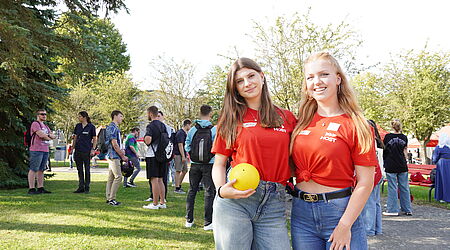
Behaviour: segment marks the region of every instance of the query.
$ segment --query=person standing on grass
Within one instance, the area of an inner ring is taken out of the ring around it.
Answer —
[[[212,171],[212,176],[217,192],[213,207],[214,238],[217,249],[290,249],[290,241],[288,235],[285,211],[285,186],[291,175],[289,164],[289,150],[290,136],[297,120],[290,111],[282,109],[273,104],[269,92],[269,88],[266,78],[260,66],[252,60],[247,58],[240,58],[234,62],[228,74],[225,95],[221,112],[217,126],[217,135],[212,150],[215,155],[215,159]],[[253,164],[260,174],[260,181],[256,189],[250,189],[243,191],[238,190],[233,187],[236,180],[226,181],[226,169],[228,158],[232,157],[232,168],[241,163]]]
[[[34,120],[30,127],[31,141],[29,152],[29,168],[28,177],[29,189],[28,194],[35,194],[52,193],[49,191],[44,189],[44,171],[46,167],[49,156],[49,147],[50,141],[56,138],[48,126],[44,123],[47,119],[47,113],[45,109],[40,109],[36,111],[37,117],[35,122]],[[37,190],[36,187],[36,178],[37,180]]]
[[[122,180],[122,176],[120,162],[121,158],[124,162],[128,161],[128,157],[125,155],[123,143],[121,139],[121,132],[118,125],[121,124],[124,118],[122,112],[118,110],[114,110],[111,114],[112,121],[107,127],[105,133],[106,142],[108,145],[108,151],[106,157],[108,160],[108,178],[106,188],[106,202],[110,205],[114,206],[118,206],[122,203],[116,200],[116,195],[119,188]]]
[[[136,187],[134,181],[138,174],[141,170],[140,165],[140,160],[138,154],[138,146],[137,139],[139,135],[140,131],[139,128],[133,128],[132,130],[131,128],[131,132],[127,137],[125,143],[125,153],[126,155],[133,164],[135,169],[133,173],[130,178],[130,182],[127,182],[128,178],[129,177],[124,177],[124,179],[123,183],[124,187]]]
[[[438,144],[435,148],[433,153],[432,160],[433,164],[436,164],[435,193],[435,199],[441,202],[450,202],[450,135],[446,133],[442,133],[439,137]]]
[[[181,129],[177,131],[174,140],[174,150],[173,152],[174,156],[175,168],[176,172],[175,177],[175,188],[174,192],[180,194],[185,194],[181,187],[184,178],[188,170],[187,165],[187,155],[185,149],[185,144],[187,133],[191,128],[191,121],[187,119],[183,121],[183,125]]]
[[[214,155],[211,153],[212,145],[215,139],[216,133],[216,128],[211,124],[212,108],[208,105],[202,105],[200,109],[200,119],[195,121],[196,125],[190,129],[186,137],[185,146],[186,151],[190,153],[191,157],[191,166],[189,176],[189,181],[190,185],[186,201],[186,220],[185,227],[192,227],[194,223],[194,207],[196,195],[199,189],[200,182],[202,180],[205,188],[204,201],[204,230],[213,230],[213,220],[212,216],[213,212],[213,204],[216,191],[212,177],[212,166],[214,162]],[[204,159],[198,159],[202,156],[199,154],[203,154]],[[179,183],[181,184],[182,179]]]
[[[81,111],[78,115],[79,122],[75,127],[73,133],[73,137],[74,159],[77,167],[78,173],[79,182],[78,189],[73,193],[89,193],[90,189],[90,165],[91,157],[94,156],[97,139],[96,134],[96,130],[95,126],[91,122],[90,117],[86,111]]]
[[[70,166],[71,171],[73,168],[73,162],[74,164],[73,156],[73,143],[69,143],[68,146],[67,152],[68,154],[68,158]]]
[[[388,183],[388,189],[387,208],[386,212],[382,212],[384,216],[398,216],[400,212],[398,204],[398,196],[400,196],[400,208],[403,213],[408,216],[412,216],[412,210],[410,196],[408,169],[406,158],[407,158],[407,150],[408,140],[406,135],[402,134],[402,123],[397,119],[393,119],[391,125],[394,132],[386,134],[383,142],[385,146],[383,153],[384,165]]]
[[[147,177],[151,189],[152,197],[152,203],[143,206],[143,208],[148,209],[155,209],[166,208],[165,197],[165,186],[163,182],[164,175],[168,176],[167,175],[167,164],[157,161],[155,154],[157,150],[159,142],[163,132],[167,133],[166,127],[158,118],[158,109],[156,106],[152,106],[147,109],[148,120],[149,118],[150,122],[147,126],[146,133],[144,137],[144,141],[148,148],[146,155],[146,169]]]
[[[296,184],[292,206],[291,225],[292,244],[294,249],[329,249],[333,250],[350,249],[368,249],[367,237],[363,219],[360,214],[373,188],[374,172],[377,161],[372,130],[357,103],[357,99],[345,74],[336,59],[328,53],[323,52],[313,54],[304,61],[304,80],[300,92],[301,97],[298,122],[292,134],[291,148],[292,158],[295,165]]]

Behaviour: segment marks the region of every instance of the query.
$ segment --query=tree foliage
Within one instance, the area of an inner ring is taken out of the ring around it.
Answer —
[[[272,95],[275,103],[282,107],[295,112],[300,98],[299,93],[303,79],[303,62],[311,53],[322,51],[328,51],[341,61],[346,71],[350,73],[356,72],[360,66],[355,64],[355,58],[356,50],[362,42],[355,31],[344,21],[337,24],[329,24],[325,26],[320,26],[314,23],[311,19],[310,12],[303,14],[296,14],[291,18],[277,17],[273,25],[264,25],[255,21],[254,33],[251,35],[256,46],[257,56],[257,60],[263,67],[270,82]]]
[[[225,92],[227,80],[227,75],[228,73],[226,69],[216,65],[211,70],[202,81],[206,88],[199,90],[198,94],[200,101],[201,99],[202,104],[206,104],[211,106],[213,110],[212,120],[214,124],[218,119],[220,111],[222,108]]]
[[[122,0],[101,0],[97,1],[79,0],[52,1],[44,0],[33,0],[21,1],[5,0],[0,2],[0,113],[0,118],[4,126],[0,130],[0,187],[8,187],[25,185],[27,164],[26,150],[23,146],[23,133],[27,124],[35,117],[34,111],[39,108],[45,108],[51,111],[50,105],[53,99],[63,96],[64,90],[55,84],[61,76],[57,71],[58,63],[55,59],[59,57],[66,57],[77,47],[75,42],[70,38],[59,35],[55,32],[55,22],[58,17],[58,4],[64,4],[72,11],[78,10],[87,13],[93,13],[101,9],[108,11],[115,11],[125,6]]]

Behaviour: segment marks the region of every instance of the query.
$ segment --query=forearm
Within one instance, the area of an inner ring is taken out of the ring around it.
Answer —
[[[212,176],[215,187],[217,187],[217,188],[224,185],[226,183],[225,172],[225,166],[223,165],[214,164],[212,170]]]
[[[116,140],[114,140],[110,143],[112,143],[113,148],[116,152],[121,158],[124,157],[124,153],[120,148]]]
[[[366,181],[368,182],[358,182],[350,198],[349,202],[345,211],[339,222],[340,223],[346,226],[351,227],[363,209],[372,191],[373,187],[373,182]]]
[[[185,158],[185,154],[183,144],[182,143],[178,143],[178,147],[180,154],[182,158]]]
[[[97,144],[97,137],[94,137],[93,140],[92,146],[92,150],[94,150],[96,148]]]

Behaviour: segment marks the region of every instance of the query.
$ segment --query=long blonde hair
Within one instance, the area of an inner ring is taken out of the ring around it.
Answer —
[[[260,66],[254,61],[248,58],[238,58],[231,67],[228,74],[225,95],[222,109],[218,121],[217,128],[217,132],[226,142],[226,148],[231,148],[237,138],[238,128],[238,124],[242,122],[247,106],[245,99],[241,96],[239,94],[236,87],[235,76],[236,72],[243,68],[252,69],[260,73],[262,70]],[[274,105],[271,100],[266,80],[264,76],[261,97],[261,106],[258,112],[260,119],[261,126],[271,128],[280,127],[284,121],[278,112],[279,108]]]
[[[360,151],[361,154],[369,152],[373,146],[373,137],[369,126],[357,102],[357,100],[352,88],[339,64],[335,58],[326,52],[320,52],[310,56],[305,60],[304,65],[317,60],[323,60],[328,62],[336,69],[336,73],[341,77],[341,82],[337,92],[338,102],[341,108],[352,120],[356,128]],[[291,153],[292,151],[293,143],[298,133],[304,129],[309,125],[318,109],[318,105],[316,100],[308,95],[306,81],[304,78],[300,95],[301,97],[301,101],[299,107],[299,115],[298,122],[294,130],[291,140]]]

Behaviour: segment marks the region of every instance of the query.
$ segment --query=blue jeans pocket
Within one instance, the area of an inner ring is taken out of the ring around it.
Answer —
[[[329,204],[335,209],[340,212],[344,212],[346,210],[349,200],[350,196],[342,198],[341,198],[329,200],[328,203]]]

